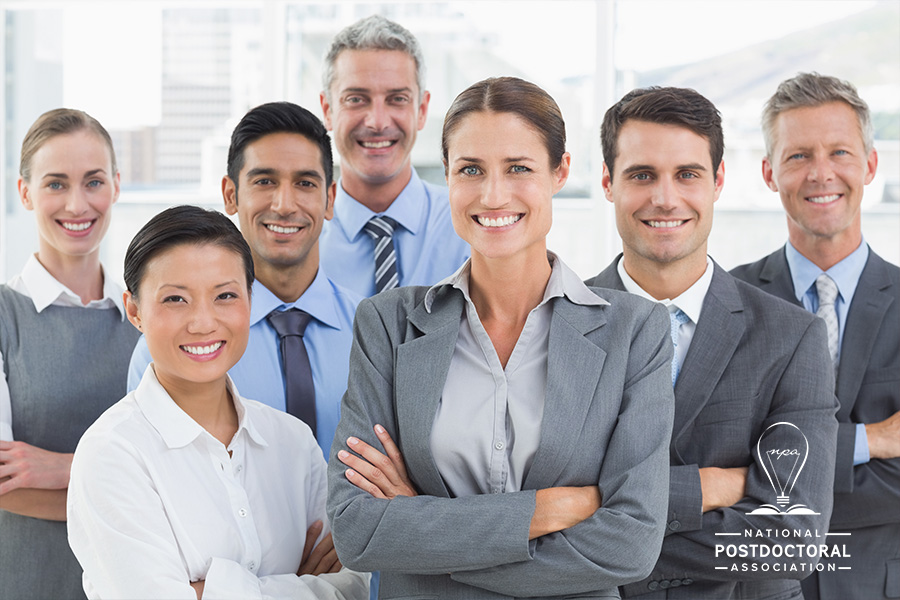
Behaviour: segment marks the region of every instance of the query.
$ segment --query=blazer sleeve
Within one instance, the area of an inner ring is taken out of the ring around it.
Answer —
[[[715,569],[738,563],[743,567],[737,577],[741,580],[772,579],[771,563],[817,563],[818,559],[792,553],[788,556],[773,556],[770,547],[800,544],[824,544],[832,507],[833,476],[837,423],[835,416],[837,405],[833,391],[833,376],[828,355],[824,322],[813,318],[803,332],[793,352],[780,372],[769,373],[778,380],[771,399],[759,398],[758,403],[769,408],[761,430],[780,422],[795,424],[808,440],[809,452],[802,479],[791,491],[791,505],[803,504],[819,514],[808,515],[794,514],[786,518],[746,514],[772,501],[773,489],[755,447],[751,451],[745,498],[732,506],[703,513],[700,528],[692,531],[679,531],[667,536],[658,562],[650,579],[669,579],[692,578],[698,580],[729,581],[737,578],[731,569]],[[786,528],[817,532],[822,538],[811,540],[771,536],[747,538],[744,533]],[[768,546],[769,552],[763,551],[737,559],[729,559],[721,552],[726,545]],[[779,571],[779,578],[800,580],[809,574],[809,569]],[[646,580],[625,587],[627,595],[647,592]],[[717,533],[739,533],[740,537],[720,537]]]
[[[386,570],[413,573],[448,573],[457,581],[496,592],[520,596],[543,596],[592,591],[616,586],[643,576],[651,569],[661,544],[668,470],[668,446],[671,433],[673,406],[670,376],[671,347],[665,310],[659,306],[634,338],[617,426],[606,452],[599,483],[604,505],[594,516],[568,530],[529,541],[528,533],[535,506],[535,491],[450,498],[431,496],[378,500],[349,484],[335,455],[348,435],[355,435],[372,444],[378,443],[370,433],[375,422],[385,425],[391,435],[396,433],[392,407],[392,346],[388,326],[369,302],[363,301],[357,313],[348,389],[342,408],[342,418],[331,454],[329,508],[337,551],[343,563],[357,570]]]

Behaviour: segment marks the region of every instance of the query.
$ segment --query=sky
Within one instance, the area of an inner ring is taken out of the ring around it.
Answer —
[[[478,30],[496,36],[498,53],[513,64],[527,65],[526,71],[545,81],[594,73],[597,52],[595,32],[611,14],[615,14],[616,41],[613,51],[617,68],[640,71],[698,60],[799,31],[870,8],[875,2],[856,0],[623,0],[614,4],[609,0],[469,0],[450,2],[450,6],[464,14]],[[63,4],[66,17],[63,31],[65,84],[64,100],[67,105],[80,106],[92,114],[102,114],[109,128],[127,128],[155,124],[159,118],[161,11],[164,2],[131,1],[127,2],[72,2]],[[121,89],[129,89],[130,104],[121,104]],[[207,6],[217,3],[210,0],[198,5]]]

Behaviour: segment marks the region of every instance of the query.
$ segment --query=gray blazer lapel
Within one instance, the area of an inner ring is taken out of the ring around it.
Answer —
[[[411,325],[420,331],[422,335],[398,346],[395,371],[395,397],[400,449],[416,484],[422,492],[432,495],[448,497],[449,493],[438,471],[430,449],[430,433],[457,340],[464,301],[462,294],[455,290],[441,290],[430,314],[425,311],[423,302],[407,317]]]
[[[586,281],[586,285],[594,287],[600,287],[619,290],[626,291],[617,270],[617,265],[622,255],[620,253],[603,271],[593,278]]]
[[[786,300],[794,304],[802,307],[802,303],[797,299],[794,288],[789,266],[786,259],[784,247],[779,250],[767,256],[759,277],[760,282],[759,287],[766,292]]]
[[[869,257],[862,273],[849,310],[842,343],[838,373],[836,394],[841,402],[837,416],[840,422],[849,421],[849,415],[855,403],[877,336],[886,313],[893,299],[890,290],[892,284],[882,259],[870,250]]]
[[[710,287],[705,297],[701,314],[675,388],[676,407],[673,434],[673,449],[677,450],[676,440],[690,425],[708,401],[744,334],[745,324],[742,316],[743,304],[733,278],[714,263],[714,271]]]
[[[588,410],[594,398],[607,353],[584,336],[588,333],[606,324],[606,312],[601,306],[579,306],[557,297],[555,301],[550,331],[547,386],[539,446],[531,467],[523,483],[523,489],[538,489],[554,485],[575,450],[573,424],[585,423]]]

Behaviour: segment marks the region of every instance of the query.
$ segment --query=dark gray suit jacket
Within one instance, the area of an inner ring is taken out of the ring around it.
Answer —
[[[559,297],[552,300],[546,399],[539,445],[520,492],[451,498],[433,459],[429,439],[456,342],[465,301],[460,291],[445,285],[437,292],[430,314],[424,306],[425,287],[396,289],[362,301],[356,314],[349,380],[329,465],[329,512],[337,553],[345,566],[363,571],[381,570],[381,598],[503,598],[518,597],[617,598],[616,586],[645,577],[657,558],[665,526],[668,455],[674,404],[670,379],[671,346],[667,314],[661,306],[618,292],[603,293],[608,306],[581,306]],[[420,496],[378,500],[349,483],[336,454],[350,434],[380,448],[371,428],[381,423],[398,444]],[[571,528],[528,541],[537,490],[550,487],[599,485],[603,506],[592,517]]]
[[[851,532],[850,538],[843,538],[851,552],[850,560],[841,559],[840,564],[852,569],[819,573],[803,583],[805,596],[822,600],[900,598],[900,459],[876,460],[854,467],[853,460],[856,423],[871,423],[883,420],[900,409],[900,268],[885,261],[871,250],[848,311],[839,365],[836,392],[841,405],[837,415],[839,423],[834,491],[835,495],[831,526],[834,531]],[[798,304],[785,254],[783,248],[755,263],[738,267],[732,271],[735,276],[785,300]]]
[[[761,557],[732,558],[716,553],[716,545],[756,544],[770,548],[784,544],[825,543],[825,539],[749,537],[744,532],[787,527],[826,534],[831,508],[835,439],[837,430],[831,362],[826,347],[826,329],[821,319],[735,279],[717,265],[675,389],[675,418],[671,448],[670,487],[668,527],[660,557],[649,578],[622,588],[625,596],[649,594],[648,598],[770,599],[799,597],[799,580],[810,571],[773,571],[775,566],[814,562],[808,559]],[[809,440],[809,456],[790,495],[790,505],[804,504],[820,515],[746,515],[763,504],[775,504],[775,493],[756,452],[757,441],[768,426],[781,422],[793,423]],[[699,468],[749,466],[745,498],[731,507],[702,513]],[[625,289],[616,269],[617,259],[587,285]],[[715,534],[740,532],[741,536],[719,536]]]

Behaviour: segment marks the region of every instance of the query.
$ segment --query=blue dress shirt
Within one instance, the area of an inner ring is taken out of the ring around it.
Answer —
[[[835,304],[838,320],[839,337],[838,346],[838,357],[839,357],[848,313],[860,277],[868,259],[869,251],[868,246],[863,239],[858,248],[845,258],[826,271],[822,270],[802,254],[788,241],[785,248],[786,259],[790,270],[796,297],[809,312],[816,313],[819,304],[815,281],[823,272],[831,277],[837,285],[838,295]],[[854,465],[866,463],[870,460],[865,425],[859,422],[856,427],[856,434],[854,450]]]
[[[397,256],[400,286],[419,285],[432,285],[454,273],[469,258],[470,246],[456,234],[452,224],[447,189],[422,181],[413,168],[410,181],[385,212],[376,214],[347,194],[339,182],[333,220],[325,222],[320,239],[320,262],[334,281],[364,296],[375,295],[374,241],[362,228],[373,216],[380,215],[391,217],[400,224],[394,234],[394,243]]]
[[[248,345],[243,357],[230,369],[229,374],[244,397],[257,400],[279,410],[285,410],[285,387],[278,335],[265,317],[272,311],[282,307],[295,307],[305,311],[313,317],[306,330],[304,339],[309,355],[316,397],[317,442],[327,458],[340,416],[340,403],[347,386],[350,347],[352,342],[352,325],[357,305],[361,299],[357,294],[334,283],[320,268],[313,282],[300,298],[292,304],[284,303],[257,280],[253,283]],[[141,337],[133,353],[128,374],[128,390],[133,391],[138,385],[151,359],[145,339]]]

